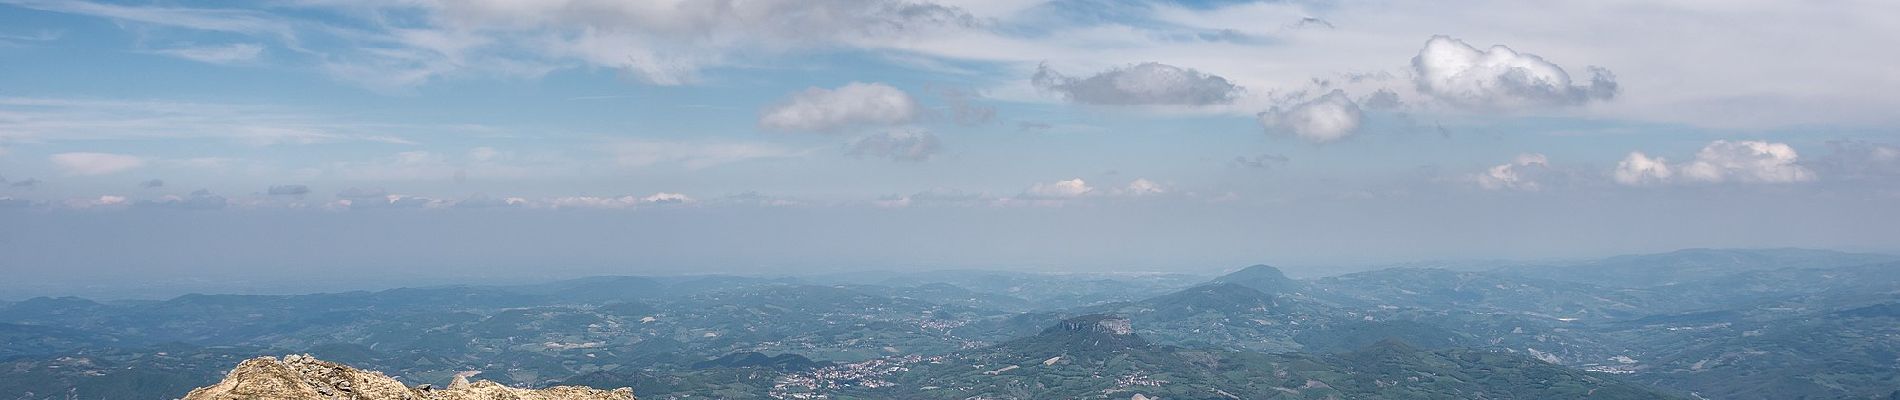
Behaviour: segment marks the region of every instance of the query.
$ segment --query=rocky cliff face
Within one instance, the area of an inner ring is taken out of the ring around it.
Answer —
[[[378,372],[358,370],[345,365],[318,360],[308,356],[290,355],[280,360],[270,357],[259,357],[242,362],[218,384],[190,391],[182,400],[636,400],[630,388],[621,388],[609,391],[575,386],[565,386],[534,390],[508,387],[486,380],[470,383],[461,375],[448,388],[409,387]]]

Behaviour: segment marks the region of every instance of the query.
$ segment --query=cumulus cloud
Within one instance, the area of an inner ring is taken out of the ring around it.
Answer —
[[[696,201],[692,198],[681,193],[673,193],[661,192],[641,198],[641,202],[653,204],[681,204]]]
[[[1023,193],[1023,197],[1034,199],[1064,199],[1081,197],[1092,193],[1095,189],[1087,184],[1083,179],[1076,178],[1067,180],[1034,184]]]
[[[1661,157],[1651,157],[1641,152],[1632,152],[1613,170],[1613,179],[1622,185],[1646,185],[1675,182],[1728,183],[1789,183],[1810,181],[1818,178],[1813,170],[1801,164],[1798,153],[1788,144],[1762,141],[1739,141],[1717,140],[1710,143],[1697,152],[1693,160],[1677,164],[1671,164]]]
[[[1613,180],[1621,184],[1635,186],[1657,184],[1668,182],[1673,178],[1674,172],[1665,159],[1658,157],[1653,158],[1640,151],[1633,151],[1620,161],[1613,173]]]
[[[1269,133],[1288,134],[1315,143],[1324,143],[1339,140],[1356,133],[1362,125],[1364,116],[1360,107],[1341,90],[1335,89],[1320,97],[1284,108],[1278,106],[1259,114],[1258,121]]]
[[[1084,78],[1076,78],[1063,75],[1044,65],[1039,67],[1031,82],[1037,88],[1056,93],[1075,103],[1102,105],[1174,105],[1197,106],[1232,103],[1243,90],[1225,78],[1191,69],[1151,62],[1112,69]]]
[[[128,155],[105,153],[83,152],[53,154],[49,157],[50,161],[70,175],[105,175],[134,169],[145,165],[146,161],[142,158]]]
[[[869,135],[856,139],[847,144],[847,154],[854,156],[867,157],[889,158],[896,161],[925,161],[942,151],[942,145],[937,136],[927,131],[917,129],[893,131]]]
[[[1115,194],[1126,196],[1140,196],[1157,195],[1167,193],[1167,189],[1162,185],[1153,181],[1141,178],[1138,178],[1116,191]]]
[[[1799,156],[1793,148],[1786,144],[1761,141],[1736,141],[1716,140],[1697,152],[1696,159],[1679,169],[1684,178],[1698,181],[1713,182],[1782,183],[1809,181],[1815,178],[1813,171],[1799,164]]]
[[[919,104],[909,95],[903,91],[881,83],[852,82],[836,89],[810,88],[792,95],[779,103],[762,111],[758,124],[765,129],[781,131],[810,132],[835,132],[868,126],[890,126],[908,123],[916,119],[920,112]]]
[[[15,181],[8,183],[8,187],[16,188],[31,189],[36,187],[44,181],[33,178],[29,178],[24,180]]]
[[[276,196],[302,196],[308,194],[311,190],[305,185],[277,185],[269,187],[266,191],[267,195]]]
[[[1415,84],[1420,92],[1454,105],[1474,108],[1505,109],[1540,106],[1565,106],[1612,99],[1617,93],[1618,87],[1614,76],[1606,69],[1589,67],[1588,84],[1578,84],[1564,69],[1533,54],[1521,53],[1501,45],[1480,50],[1460,40],[1440,35],[1432,37],[1412,60]]]
[[[1536,175],[1549,167],[1548,159],[1545,155],[1538,153],[1525,153],[1515,157],[1511,162],[1491,167],[1482,173],[1477,174],[1474,178],[1479,186],[1488,190],[1512,190],[1535,191],[1541,189],[1541,184],[1538,180]]]

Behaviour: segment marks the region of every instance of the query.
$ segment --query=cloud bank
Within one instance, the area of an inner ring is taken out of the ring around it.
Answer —
[[[1641,152],[1631,152],[1617,166],[1611,175],[1617,183],[1636,186],[1669,183],[1746,183],[1779,184],[1813,181],[1818,177],[1813,170],[1801,163],[1797,152],[1788,144],[1762,141],[1738,141],[1716,140],[1701,148],[1690,161],[1673,165],[1659,157],[1651,157]]]

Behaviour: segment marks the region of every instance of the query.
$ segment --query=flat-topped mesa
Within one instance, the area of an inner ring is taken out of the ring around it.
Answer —
[[[411,388],[378,372],[358,370],[345,365],[315,359],[306,355],[289,355],[280,360],[272,357],[259,357],[242,362],[217,384],[193,390],[182,400],[484,400],[636,400],[630,388],[621,388],[609,391],[576,386],[564,386],[541,389],[512,388],[487,380],[468,383],[463,375],[457,375],[455,383],[444,389]]]

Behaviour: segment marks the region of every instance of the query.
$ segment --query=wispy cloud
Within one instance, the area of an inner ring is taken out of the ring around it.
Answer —
[[[50,161],[70,175],[103,175],[116,173],[138,168],[146,164],[146,160],[140,157],[130,155],[106,153],[84,152],[72,152],[55,154],[49,157]]]
[[[638,168],[667,165],[675,165],[690,169],[699,169],[750,160],[761,159],[799,157],[810,153],[812,149],[796,149],[764,142],[726,141],[677,141],[624,140],[609,143],[605,148],[617,164],[624,167]]]
[[[417,125],[340,121],[335,118],[274,106],[158,101],[14,97],[0,97],[0,142],[50,142],[80,140],[143,139],[219,139],[257,145],[302,144],[355,141],[400,144],[416,144],[405,135],[432,132],[459,132],[479,128],[465,125]]]
[[[251,62],[257,60],[264,50],[263,46],[255,44],[238,43],[226,45],[177,47],[152,50],[152,53],[212,64],[239,64]]]

